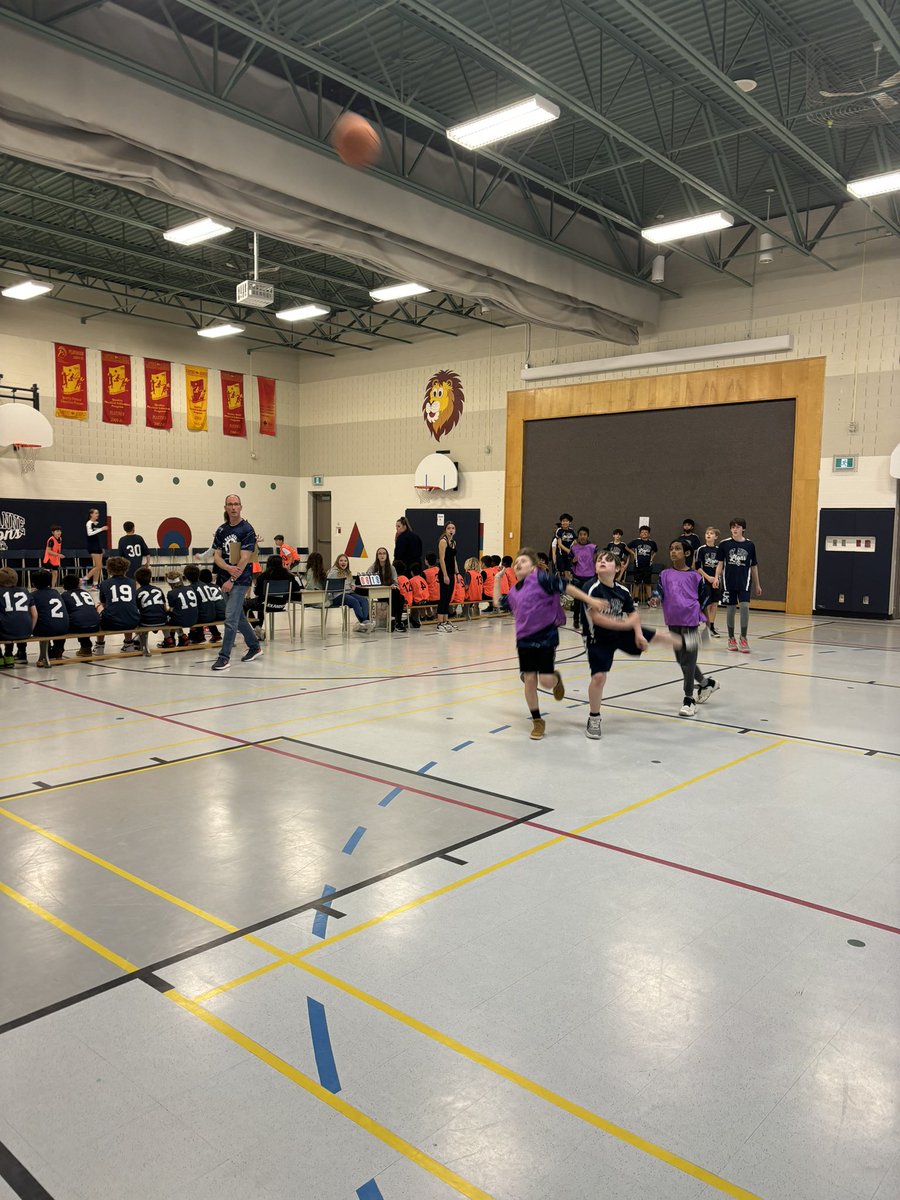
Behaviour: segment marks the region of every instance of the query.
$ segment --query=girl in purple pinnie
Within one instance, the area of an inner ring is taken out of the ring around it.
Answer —
[[[494,577],[493,602],[496,608],[511,611],[515,619],[517,648],[526,701],[532,718],[531,740],[539,740],[544,736],[545,722],[541,715],[538,698],[538,684],[551,691],[555,700],[560,701],[566,696],[561,674],[555,669],[555,654],[559,641],[558,628],[565,623],[565,615],[560,602],[560,595],[564,593],[599,611],[604,611],[607,606],[603,600],[594,599],[559,575],[552,575],[537,568],[537,551],[528,548],[518,550],[513,566],[517,581],[506,596],[501,595],[501,574]]]
[[[673,651],[682,670],[684,679],[684,699],[679,712],[681,716],[694,717],[696,710],[694,688],[697,684],[696,702],[703,703],[721,686],[713,676],[704,676],[697,664],[699,645],[696,631],[707,623],[701,605],[705,598],[702,578],[688,563],[685,545],[679,538],[670,542],[669,553],[672,566],[661,571],[656,589],[650,603],[656,607],[661,601],[664,619],[669,630],[683,637],[682,645]]]

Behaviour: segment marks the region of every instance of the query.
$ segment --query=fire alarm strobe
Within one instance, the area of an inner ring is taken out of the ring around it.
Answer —
[[[249,279],[238,283],[236,290],[236,301],[246,306],[256,308],[264,308],[272,304],[274,300],[274,286],[254,279]]]

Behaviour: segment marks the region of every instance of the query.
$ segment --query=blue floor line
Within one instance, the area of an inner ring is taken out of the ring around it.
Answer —
[[[352,854],[358,843],[362,837],[366,832],[366,828],[359,826],[352,834],[343,848],[341,852],[348,855]]]
[[[384,1200],[383,1196],[374,1179],[371,1179],[359,1188],[356,1193],[358,1200]]]
[[[328,1091],[337,1094],[341,1089],[334,1059],[324,1006],[312,997],[307,997],[309,1023],[315,1059],[320,1083]]]
[[[400,787],[394,787],[384,798],[378,802],[379,806],[385,807],[404,790]]]
[[[430,761],[424,765],[417,770],[417,773],[421,774],[425,774],[433,767],[438,764],[436,761]]]
[[[459,751],[473,744],[473,740],[467,740],[451,748],[453,752]]]
[[[491,734],[495,734],[503,731],[511,727],[508,725],[504,725],[490,731]]]
[[[327,914],[322,912],[316,912],[314,918],[312,932],[314,936],[321,938],[326,937],[327,918]],[[332,895],[337,890],[332,886],[327,884],[323,886],[322,898]]]

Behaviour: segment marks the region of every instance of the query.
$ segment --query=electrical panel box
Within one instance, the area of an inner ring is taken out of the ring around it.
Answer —
[[[815,603],[815,612],[856,616],[888,617],[890,613],[892,556],[895,514],[893,509],[823,509],[820,513]]]

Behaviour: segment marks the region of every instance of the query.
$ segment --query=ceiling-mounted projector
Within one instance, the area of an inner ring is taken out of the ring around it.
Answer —
[[[247,279],[238,284],[236,290],[236,301],[245,306],[255,308],[264,308],[274,303],[274,285],[262,282],[257,279]]]

